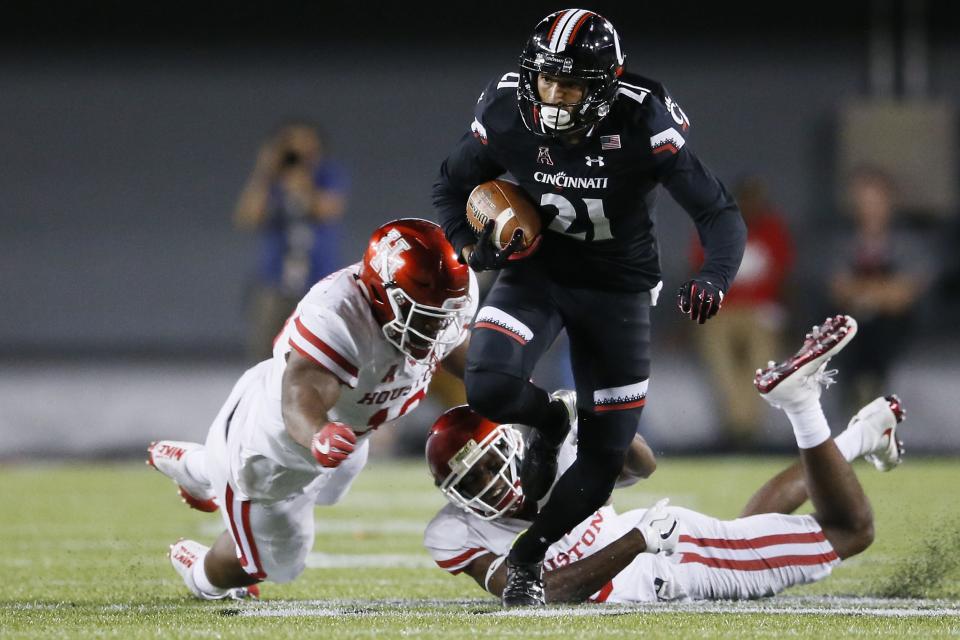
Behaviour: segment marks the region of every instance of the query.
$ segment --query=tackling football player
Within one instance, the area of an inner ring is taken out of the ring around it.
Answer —
[[[860,410],[837,438],[832,438],[819,402],[821,385],[831,380],[825,364],[852,339],[857,325],[850,317],[838,316],[813,329],[795,356],[758,372],[754,383],[766,401],[783,409],[794,429],[801,460],[767,482],[749,501],[738,520],[725,521],[659,501],[654,507],[618,514],[610,504],[595,511],[547,549],[545,578],[536,595],[548,602],[595,602],[626,603],[650,601],[754,598],[774,595],[785,588],[826,578],[840,561],[864,551],[874,539],[871,507],[849,463],[862,456],[884,472],[900,463],[902,451],[896,432],[904,413],[897,396],[878,398]],[[434,424],[426,444],[427,460],[438,487],[450,501],[426,528],[425,545],[438,565],[451,573],[466,573],[488,592],[500,597],[509,582],[504,562],[515,536],[531,524],[537,505],[525,497],[518,480],[518,461],[523,447],[519,433],[509,425],[497,425],[464,406],[449,410]],[[565,465],[576,455],[574,437],[568,437],[560,452]],[[811,515],[789,515],[809,497],[816,512]],[[624,477],[636,475],[627,467]]]
[[[619,35],[608,20],[586,9],[566,9],[549,15],[536,26],[519,59],[520,68],[494,79],[480,95],[471,128],[441,165],[432,196],[442,227],[461,260],[476,270],[502,270],[478,316],[469,351],[465,381],[469,406],[493,422],[531,425],[534,429],[519,477],[529,501],[543,497],[554,479],[559,448],[576,416],[564,403],[529,381],[535,365],[563,328],[569,337],[579,416],[579,457],[555,485],[552,496],[513,547],[507,560],[508,578],[502,601],[507,606],[536,604],[544,554],[552,543],[607,501],[636,430],[646,397],[649,374],[650,306],[656,304],[662,285],[653,218],[658,186],[663,186],[694,220],[706,257],[698,274],[678,289],[679,310],[701,324],[717,313],[740,264],[747,234],[734,199],[691,150],[689,116],[658,81],[626,72]],[[508,172],[539,207],[544,231],[538,250],[518,260],[519,236],[502,251],[491,245],[492,224],[477,238],[464,217],[466,198],[475,186]]]
[[[255,584],[263,580],[286,583],[302,573],[314,540],[314,504],[332,505],[341,499],[366,463],[369,437],[373,430],[412,411],[423,398],[438,364],[462,378],[468,324],[477,309],[476,277],[456,259],[439,226],[426,220],[400,219],[381,226],[373,233],[362,261],[332,274],[311,288],[276,339],[272,358],[253,367],[241,376],[209,429],[205,444],[161,440],[150,445],[148,462],[176,482],[186,503],[202,511],[221,510],[226,529],[211,549],[193,540],[181,540],[170,547],[170,560],[192,594],[205,600],[256,594]]]

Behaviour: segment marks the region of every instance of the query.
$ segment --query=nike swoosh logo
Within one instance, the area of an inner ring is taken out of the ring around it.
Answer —
[[[659,534],[661,535],[659,536],[664,540],[668,539],[671,536],[675,529],[677,525],[678,521],[674,520],[673,524],[668,532]]]
[[[322,442],[316,445],[316,450],[320,453],[324,455],[328,455],[331,449],[331,444],[329,439]]]

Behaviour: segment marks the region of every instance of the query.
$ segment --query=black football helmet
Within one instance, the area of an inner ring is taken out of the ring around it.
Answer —
[[[521,115],[526,127],[535,134],[550,137],[570,135],[587,130],[608,114],[617,95],[618,77],[623,72],[624,56],[621,50],[618,34],[610,22],[596,13],[581,9],[566,9],[547,15],[535,28],[520,57],[520,78],[518,88],[518,98]],[[543,102],[536,87],[539,73],[580,81],[586,85],[585,93],[580,103],[568,105],[550,105]]]

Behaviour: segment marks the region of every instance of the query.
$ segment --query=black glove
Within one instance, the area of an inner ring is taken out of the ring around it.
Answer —
[[[497,250],[491,239],[494,231],[495,223],[492,219],[484,227],[467,262],[468,266],[477,272],[488,270],[499,270],[506,264],[512,254],[518,250],[523,240],[523,231],[519,228],[515,231],[510,243],[503,250]]]
[[[718,286],[706,280],[699,278],[695,278],[684,283],[678,290],[677,303],[681,312],[700,324],[704,324],[706,320],[716,315],[721,307],[724,293]]]

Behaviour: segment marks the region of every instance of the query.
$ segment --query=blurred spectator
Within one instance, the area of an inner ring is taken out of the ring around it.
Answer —
[[[886,385],[891,364],[909,339],[915,303],[928,286],[930,270],[928,253],[919,239],[907,229],[895,226],[896,192],[891,178],[880,169],[864,166],[852,172],[847,183],[847,204],[855,227],[839,238],[840,246],[833,253],[837,262],[828,282],[835,311],[852,314],[859,323],[858,336],[836,360],[851,384],[845,385],[847,406],[853,406],[889,392]]]
[[[712,384],[719,393],[723,414],[723,448],[739,449],[753,445],[765,407],[751,385],[755,371],[771,357],[778,357],[786,315],[782,302],[782,285],[793,260],[793,242],[782,213],[769,199],[764,181],[758,176],[746,176],[735,185],[734,193],[747,227],[747,241],[743,258],[736,279],[723,301],[723,312],[696,333],[700,352],[709,369]],[[692,267],[696,272],[704,258],[700,243],[695,238],[692,244]]]
[[[259,254],[255,281],[249,296],[247,352],[249,358],[257,361],[271,357],[273,341],[297,303],[314,283],[342,266],[339,249],[341,242],[340,220],[345,209],[347,180],[345,172],[334,162],[326,158],[320,133],[315,126],[304,122],[292,122],[282,126],[262,144],[254,169],[239,197],[234,216],[235,225],[240,229],[257,232],[259,236]]]

